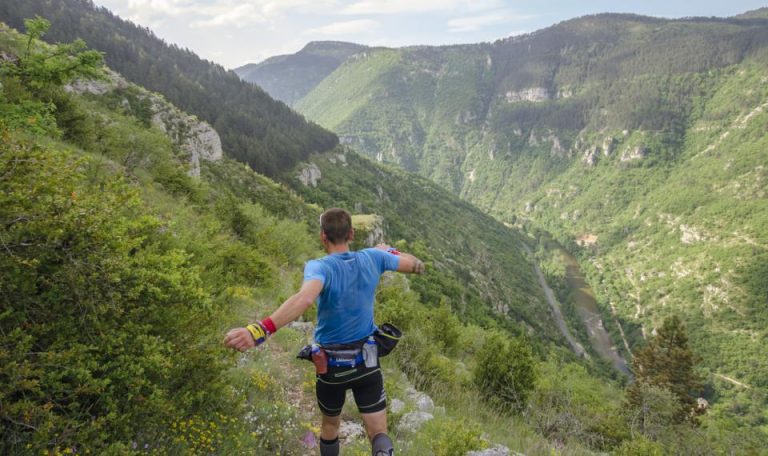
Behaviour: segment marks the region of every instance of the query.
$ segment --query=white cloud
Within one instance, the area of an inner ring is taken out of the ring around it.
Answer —
[[[462,3],[457,0],[359,0],[343,8],[340,12],[341,14],[356,15],[385,14],[418,13],[449,11],[454,10]]]
[[[340,5],[339,0],[258,0],[254,2],[259,4],[263,13],[268,16],[271,16],[286,13],[326,13],[330,11],[334,11],[338,9]]]
[[[307,30],[302,34],[305,35],[339,36],[361,33],[375,29],[380,25],[377,21],[365,19],[348,21],[341,22],[337,22],[324,26]]]
[[[191,27],[203,27],[201,28],[212,27],[229,26],[242,27],[258,23],[264,23],[268,19],[254,5],[246,3],[234,7],[222,6],[213,6],[207,9],[212,17],[202,20],[195,21],[191,23]]]
[[[484,15],[455,18],[448,21],[449,30],[456,33],[465,32],[471,32],[479,30],[487,26],[531,19],[533,16],[525,15],[517,15],[507,11],[502,11]]]
[[[340,6],[340,0],[127,0],[96,0],[97,3],[137,22],[146,23],[159,18],[166,19],[171,17],[188,18],[187,23],[194,27],[242,26],[276,20],[290,14],[302,13],[307,14],[337,11]]]

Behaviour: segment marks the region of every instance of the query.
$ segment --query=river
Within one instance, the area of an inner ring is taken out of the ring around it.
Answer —
[[[593,291],[585,278],[575,257],[554,241],[550,241],[556,248],[562,257],[566,267],[565,278],[574,300],[574,304],[580,319],[587,330],[590,344],[596,353],[603,359],[609,362],[617,370],[629,376],[630,374],[626,360],[621,356],[604,326]],[[588,354],[575,338],[570,334],[561,311],[561,307],[538,265],[534,260],[534,267],[537,277],[552,311],[557,326],[576,354],[588,358]],[[527,245],[523,244],[524,249],[533,258],[532,251]]]

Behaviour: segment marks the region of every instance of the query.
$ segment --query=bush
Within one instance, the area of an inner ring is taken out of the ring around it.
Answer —
[[[80,171],[82,162],[54,149],[32,145],[4,131],[1,149],[0,235],[4,249],[0,259],[0,347],[0,403],[4,432],[0,453],[16,454],[24,448],[36,451],[59,448],[104,449],[111,444],[161,441],[168,424],[201,410],[235,407],[221,377],[225,358],[208,342],[219,339],[212,326],[199,323],[217,316],[203,290],[199,272],[185,252],[166,247],[169,234],[157,219],[147,214],[138,195],[120,180],[99,188],[88,187]]]
[[[519,339],[508,337],[499,332],[494,331],[489,333],[482,347],[477,355],[477,364],[473,373],[474,382],[489,404],[503,411],[520,411],[525,405],[529,395],[534,386],[536,375],[533,356],[530,348]]]
[[[488,444],[481,438],[482,430],[478,424],[465,419],[462,420],[450,419],[446,421],[438,420],[427,424],[425,431],[429,433],[433,433],[436,435],[429,441],[433,456],[464,456],[470,451],[480,450],[485,448]]]

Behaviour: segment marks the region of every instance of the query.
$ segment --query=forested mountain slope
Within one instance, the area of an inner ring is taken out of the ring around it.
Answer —
[[[640,332],[627,331],[630,345],[641,345],[665,316],[680,313],[694,329],[690,339],[702,357],[711,386],[728,401],[765,403],[768,374],[765,268],[768,245],[766,180],[768,113],[768,24],[763,9],[737,17],[669,20],[639,16],[606,14],[573,19],[533,33],[487,44],[371,50],[365,58],[349,59],[295,106],[308,117],[338,133],[343,143],[353,145],[379,161],[396,163],[429,178],[507,223],[533,223],[551,232],[581,258],[607,315],[611,311],[629,328],[639,324]],[[766,414],[747,412],[750,423],[764,423]]]
[[[166,43],[155,36],[151,31],[119,18],[104,8],[97,7],[89,0],[5,0],[0,5],[0,20],[16,28],[22,28],[24,19],[39,15],[51,21],[53,25],[45,38],[54,42],[68,42],[79,38],[85,40],[89,47],[105,53],[106,63],[131,81],[149,89],[162,93],[172,102],[184,110],[208,122],[219,132],[225,149],[231,157],[247,163],[263,174],[272,175],[289,168],[312,153],[334,149],[338,142],[335,135],[306,121],[282,103],[274,100],[260,89],[243,81],[235,74],[218,65],[200,58],[190,51]]]
[[[352,43],[323,41],[325,42],[310,42],[298,53],[271,57],[257,64],[248,64],[233,70],[244,80],[256,84],[261,87],[276,99],[282,101],[290,106],[302,98],[349,57],[364,50],[368,47]]]
[[[528,263],[520,256],[518,235],[425,180],[372,163],[344,147],[312,156],[279,175],[302,195],[227,157],[212,126],[172,106],[163,96],[126,82],[119,74],[98,70],[99,57],[78,43],[48,46],[36,40],[47,28],[43,19],[26,22],[30,36],[22,36],[0,25],[0,285],[0,419],[3,429],[0,452],[11,454],[124,454],[143,452],[166,454],[299,454],[309,452],[316,433],[311,369],[293,359],[293,351],[309,339],[306,324],[279,331],[264,349],[237,356],[221,347],[224,330],[268,313],[298,287],[303,260],[319,254],[315,231],[320,205],[343,204],[359,214],[359,233],[383,235],[426,258],[431,274],[412,281],[403,276],[384,280],[377,296],[377,319],[397,323],[409,335],[386,362],[393,436],[404,454],[463,454],[499,443],[527,454],[584,454],[594,451],[687,453],[704,448],[711,452],[754,452],[765,445],[758,434],[736,428],[727,413],[711,417],[699,429],[670,417],[685,411],[665,390],[648,389],[646,404],[627,404],[618,387],[594,378],[563,348],[543,306]],[[344,440],[345,452],[367,451],[365,438],[350,436]],[[439,406],[415,389],[429,391]],[[358,420],[357,414],[344,411],[343,418]],[[414,415],[428,419],[414,425]],[[65,87],[75,77],[86,78]]]
[[[282,185],[221,154],[219,136],[209,125],[171,105],[163,96],[127,82],[121,75],[99,68],[99,55],[77,43],[49,46],[37,41],[48,27],[43,19],[27,21],[28,37],[0,25],[0,292],[0,451],[4,454],[304,454],[315,451],[317,424],[310,365],[294,359],[294,351],[311,337],[306,325],[280,330],[263,349],[239,355],[223,348],[220,337],[228,328],[267,314],[299,286],[303,261],[319,253],[315,226],[321,209]],[[543,402],[567,392],[562,385],[545,383],[534,391],[538,368],[555,372],[564,384],[580,384],[600,393],[600,408],[589,394],[572,398],[585,409],[580,419],[598,426],[620,413],[620,390],[593,379],[549,339],[556,338],[536,303],[538,291],[531,287],[529,264],[518,254],[519,239],[499,224],[430,183],[371,163],[344,148],[312,159],[308,166],[323,170],[317,193],[304,186],[301,192],[323,204],[340,203],[381,211],[383,235],[402,236],[399,246],[412,249],[428,261],[429,272],[424,278],[386,277],[377,296],[377,319],[397,323],[409,335],[387,362],[389,395],[402,403],[390,420],[398,447],[422,454],[444,451],[445,446],[476,451],[497,442],[542,454],[552,451],[547,436],[538,435],[536,425],[521,422],[512,414],[525,409],[529,395]],[[344,438],[345,451],[362,451],[369,443],[359,434]],[[577,452],[593,443],[573,434],[565,448]],[[417,434],[410,417],[424,415],[423,408],[433,412]],[[472,263],[475,255],[481,260],[462,277],[456,273]],[[613,447],[626,440],[623,421]],[[413,386],[430,391],[440,407]],[[426,217],[410,224],[415,211]],[[370,228],[362,217],[361,235]],[[345,410],[344,419],[360,419]],[[514,304],[505,310],[503,298]]]
[[[83,37],[92,46],[105,52],[105,61],[120,72],[127,71],[126,77],[160,93],[184,109],[196,114],[192,100],[200,100],[206,110],[213,110],[217,113],[211,124],[221,136],[224,154],[247,163],[263,174],[283,177],[286,184],[299,188],[304,186],[293,175],[284,173],[310,157],[310,152],[323,152],[337,141],[335,135],[305,122],[302,117],[250,84],[241,81],[212,63],[203,61],[193,54],[165,44],[149,32],[119,18],[87,1],[75,0],[57,0],[53,2],[32,1],[17,5],[5,2],[0,9],[0,19],[18,23],[23,14],[39,14],[53,21],[47,39],[63,40],[67,37]],[[391,235],[411,242],[422,241],[440,267],[441,274],[454,288],[433,296],[432,302],[437,305],[443,295],[445,303],[483,316],[492,308],[526,323],[537,339],[562,342],[548,316],[546,304],[541,301],[541,292],[532,286],[530,263],[520,253],[520,238],[510,229],[487,217],[463,203],[456,213],[442,214],[429,226],[430,232],[419,235],[420,220],[410,212],[413,205],[429,206],[428,200],[438,205],[451,195],[434,187],[424,193],[423,184],[414,183],[419,188],[399,187],[408,193],[390,202],[384,223],[394,228]],[[340,167],[336,185],[347,185],[348,195],[335,195],[339,202],[353,201],[355,195],[367,195],[384,185],[377,182],[396,182],[405,178],[382,169],[368,181],[358,179],[354,167]],[[487,230],[476,233],[477,243],[464,241],[464,232],[453,228],[453,215],[483,226],[490,223]],[[320,196],[305,192],[307,201],[314,202]],[[261,155],[255,160],[251,150],[258,150]],[[154,74],[167,76],[156,80]],[[144,64],[146,73],[137,69]],[[333,201],[324,197],[323,204]],[[253,119],[248,113],[259,113]],[[198,112],[204,121],[209,118]],[[368,209],[360,206],[358,213]],[[183,81],[197,81],[192,85]]]

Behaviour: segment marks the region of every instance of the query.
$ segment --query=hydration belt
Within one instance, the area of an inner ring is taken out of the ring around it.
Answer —
[[[337,350],[329,349],[324,347],[328,357],[328,366],[333,367],[353,367],[364,364],[364,357],[361,349],[347,349]]]

